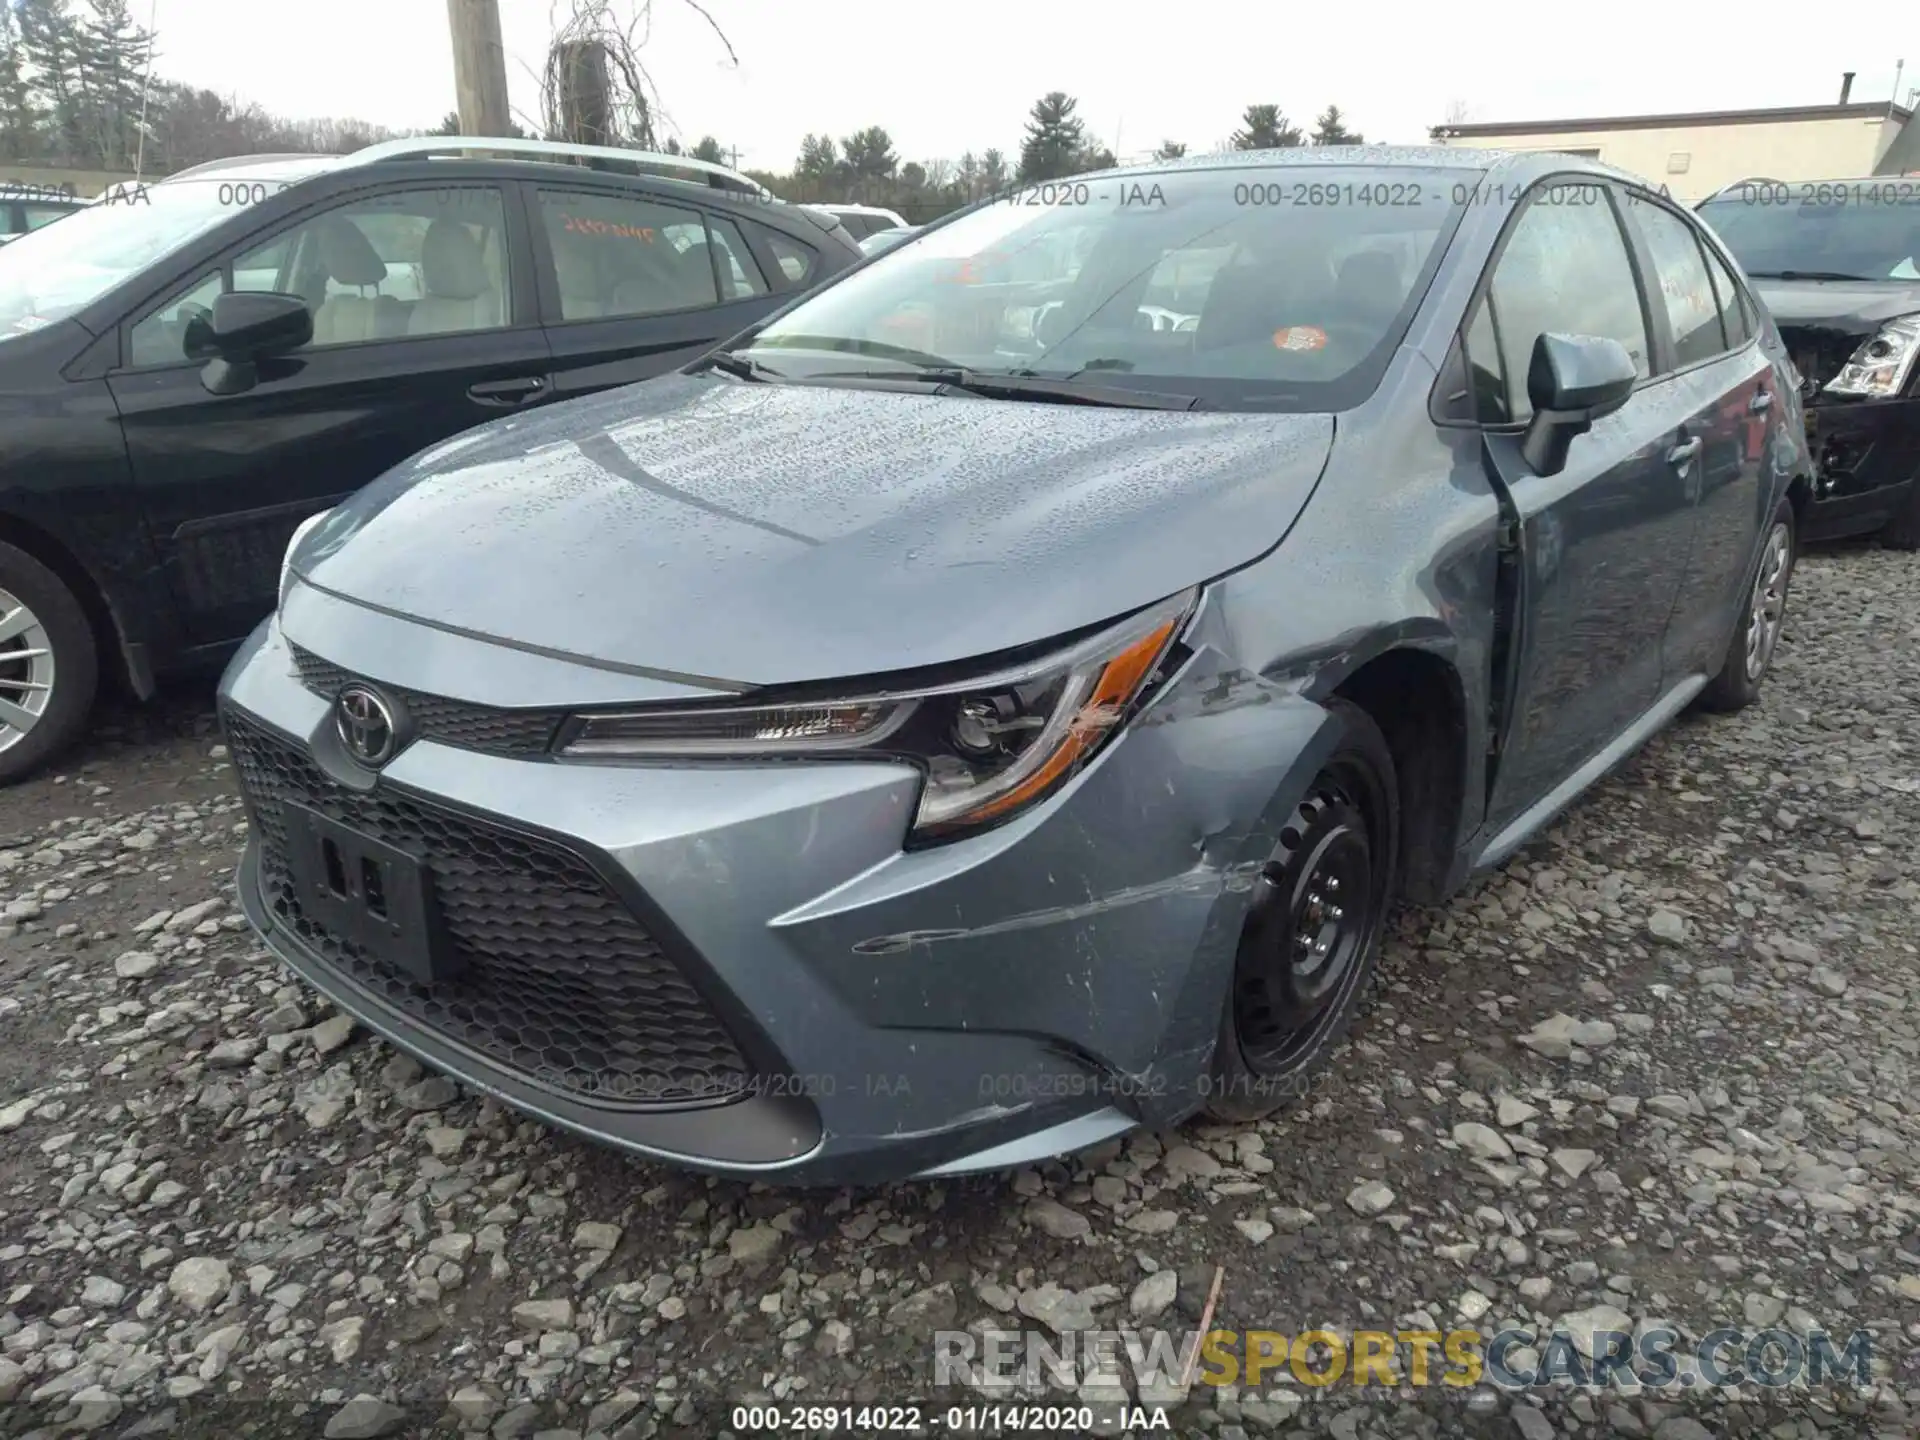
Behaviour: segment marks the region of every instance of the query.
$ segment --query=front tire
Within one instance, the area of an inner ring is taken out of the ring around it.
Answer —
[[[1884,547],[1903,551],[1913,551],[1920,548],[1920,477],[1912,483],[1900,509],[1886,523],[1877,538]]]
[[[1350,702],[1335,699],[1327,707],[1342,722],[1342,737],[1282,829],[1276,848],[1258,877],[1239,945],[1208,1085],[1205,1112],[1214,1119],[1239,1123],[1271,1114],[1307,1092],[1307,1081],[1345,1034],[1366,992],[1397,889],[1400,824],[1397,779],[1392,753],[1373,718]]]
[[[98,660],[93,634],[83,607],[58,575],[22,549],[0,542],[0,784],[8,784],[32,773],[66,749],[83,730],[92,707],[98,683]]]
[[[1722,667],[1700,696],[1700,707],[1722,713],[1736,711],[1754,703],[1774,657],[1783,627],[1788,594],[1797,554],[1797,529],[1791,504],[1783,499],[1775,512],[1746,594],[1746,605],[1741,622],[1734,629]]]

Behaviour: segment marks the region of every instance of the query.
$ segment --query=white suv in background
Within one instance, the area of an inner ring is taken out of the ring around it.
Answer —
[[[883,208],[860,205],[813,204],[810,208],[826,212],[837,217],[852,239],[860,241],[882,230],[908,227],[908,222],[896,212]]]

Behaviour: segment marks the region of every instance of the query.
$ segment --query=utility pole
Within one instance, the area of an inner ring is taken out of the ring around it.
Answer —
[[[739,170],[739,165],[740,149],[736,146],[732,146],[729,151],[729,160],[732,169]]]
[[[457,101],[461,133],[472,136],[508,136],[510,120],[505,63],[498,0],[447,0],[453,51]]]
[[[597,40],[569,41],[559,47],[557,55],[561,89],[560,106],[564,139],[572,143],[608,146],[615,144],[609,95],[609,80],[606,51]]]

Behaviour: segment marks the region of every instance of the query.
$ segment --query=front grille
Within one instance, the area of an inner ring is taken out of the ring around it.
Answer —
[[[548,750],[564,713],[550,710],[517,710],[484,706],[380,684],[377,688],[401,701],[413,721],[417,737],[465,749],[516,757],[544,755]],[[331,699],[346,685],[362,678],[302,648],[289,645],[301,682],[310,690]]]
[[[749,1067],[719,1018],[586,861],[555,844],[498,828],[382,788],[359,794],[336,785],[293,745],[230,712],[222,720],[259,841],[261,889],[274,914],[328,964],[422,1027],[549,1088],[622,1109],[738,1097],[748,1083]],[[313,921],[300,906],[286,865],[287,829],[281,806],[291,801],[422,858],[451,942],[464,962],[460,978],[428,987],[387,967]]]

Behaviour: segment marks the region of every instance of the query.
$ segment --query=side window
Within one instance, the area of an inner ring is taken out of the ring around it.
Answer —
[[[187,358],[183,345],[187,322],[225,291],[294,293],[304,299],[315,316],[312,348],[501,328],[510,323],[504,201],[495,187],[457,187],[395,192],[349,203],[294,225],[231,260],[220,271],[197,280],[133,325],[130,337],[130,364],[137,366],[177,363]]]
[[[196,281],[163,303],[134,326],[130,333],[130,365],[135,368],[176,363],[186,359],[184,340],[187,325],[194,315],[209,313],[214,302],[224,289],[224,274],[216,272]]]
[[[1511,421],[1524,421],[1532,415],[1525,382],[1536,339],[1543,333],[1569,333],[1614,338],[1626,348],[1640,377],[1648,377],[1650,349],[1644,313],[1625,242],[1603,186],[1571,183],[1547,186],[1533,195],[1511,232],[1491,284],[1502,361],[1509,383]]]
[[[816,251],[784,234],[768,227],[756,227],[767,250],[771,253],[780,272],[778,289],[801,289],[812,282],[818,265],[818,255]]]
[[[512,323],[504,203],[500,190],[491,187],[453,186],[438,189],[395,192],[349,203],[300,224],[233,263],[236,289],[275,288],[302,295],[315,312],[313,348],[398,338],[465,333],[503,328]]]
[[[1703,245],[1715,292],[1722,325],[1725,332],[1729,348],[1738,348],[1752,337],[1740,288],[1726,265],[1709,247]]]
[[[737,225],[730,219],[719,216],[710,216],[708,222],[710,243],[713,247],[724,300],[736,300],[769,293],[767,283]]]
[[[290,283],[289,263],[295,249],[298,232],[289,232],[235,259],[231,268],[232,290],[244,292],[279,292]]]
[[[40,228],[72,212],[68,208],[61,207],[26,204],[21,207],[24,217],[24,228],[29,231]]]
[[[662,314],[714,305],[719,302],[708,238],[699,212],[640,198],[542,189],[539,194],[540,211],[553,259],[561,306],[562,321]]]
[[[1699,242],[1690,224],[1653,202],[1641,200],[1631,205],[1631,212],[1647,242],[1655,270],[1648,289],[1657,288],[1671,326],[1677,367],[1684,367],[1711,358],[1727,349],[1727,339],[1722,330],[1720,311]]]
[[[1478,307],[1466,337],[1465,351],[1473,417],[1480,424],[1505,424],[1513,419],[1513,406],[1509,389],[1509,379],[1502,360],[1492,298],[1490,294]]]

